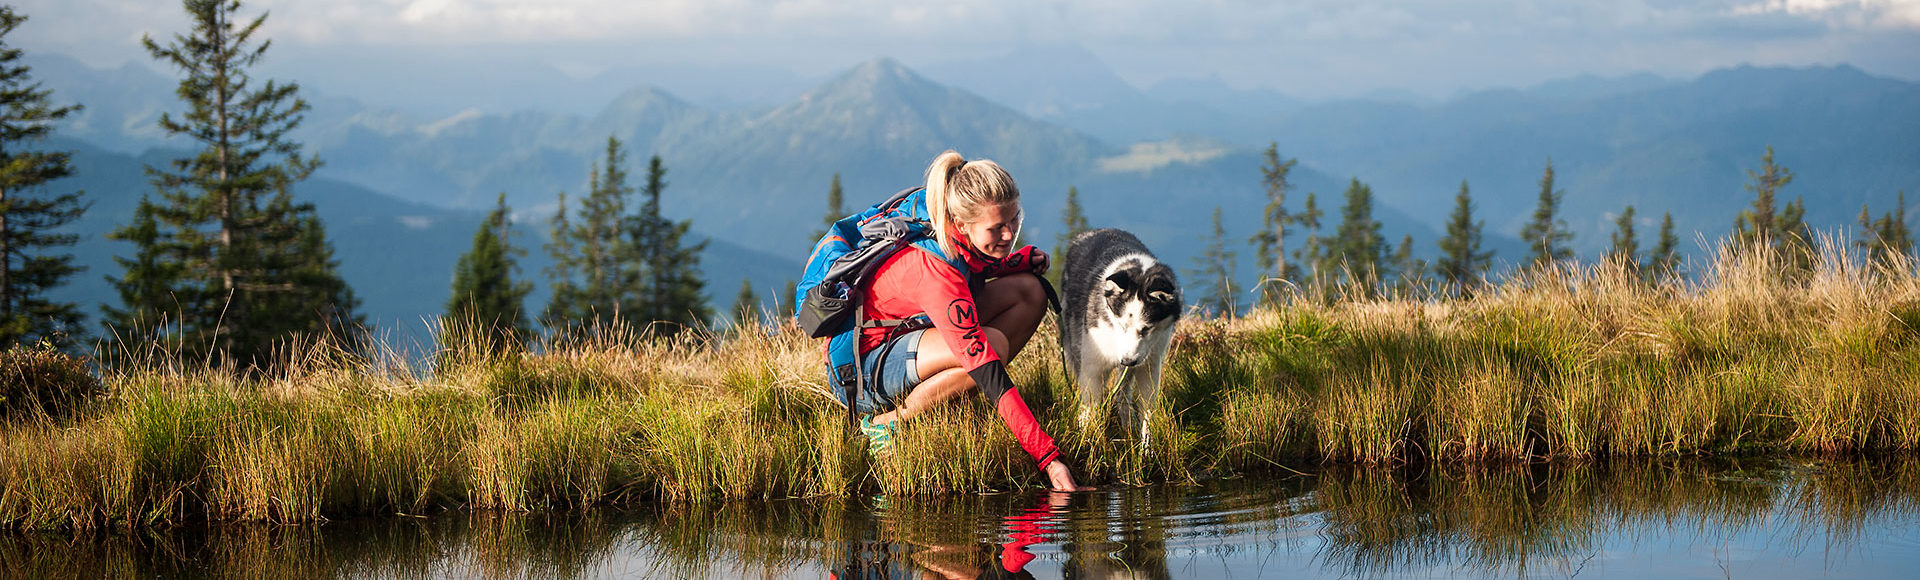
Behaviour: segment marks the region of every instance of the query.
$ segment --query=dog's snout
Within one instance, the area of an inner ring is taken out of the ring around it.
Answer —
[[[1131,357],[1127,357],[1120,361],[1121,366],[1130,367],[1136,366],[1140,362],[1140,358],[1136,356]]]

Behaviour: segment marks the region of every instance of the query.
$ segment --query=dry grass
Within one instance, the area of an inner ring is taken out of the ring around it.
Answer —
[[[528,350],[434,352],[430,368],[414,369],[393,351],[348,352],[323,344],[290,344],[277,368],[240,374],[150,351],[105,371],[96,393],[58,413],[17,414],[0,425],[0,528],[136,527],[202,520],[301,523],[352,513],[418,513],[443,509],[526,511],[660,499],[684,501],[858,494],[923,495],[1039,486],[1040,478],[986,404],[974,397],[940,409],[904,428],[893,456],[876,462],[844,428],[844,410],[822,387],[818,346],[789,326],[657,340],[617,326]],[[1234,319],[1188,320],[1176,338],[1148,449],[1119,425],[1080,425],[1049,326],[1010,370],[1082,481],[1138,483],[1191,479],[1312,462],[1482,464],[1787,450],[1832,453],[1914,450],[1920,442],[1920,296],[1913,264],[1870,268],[1829,247],[1810,275],[1789,275],[1771,254],[1724,251],[1692,282],[1649,287],[1624,267],[1572,266],[1522,273],[1467,300],[1301,299]]]

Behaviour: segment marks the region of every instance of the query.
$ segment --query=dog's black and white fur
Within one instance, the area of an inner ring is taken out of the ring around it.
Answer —
[[[1173,269],[1155,257],[1133,234],[1115,229],[1098,229],[1078,235],[1070,242],[1062,269],[1062,312],[1059,335],[1065,358],[1079,392],[1081,424],[1092,425],[1097,407],[1107,396],[1106,382],[1113,370],[1124,369],[1122,382],[1114,391],[1115,410],[1130,429],[1138,429],[1143,446],[1147,440],[1147,421],[1157,399],[1162,370],[1183,306],[1181,292]]]

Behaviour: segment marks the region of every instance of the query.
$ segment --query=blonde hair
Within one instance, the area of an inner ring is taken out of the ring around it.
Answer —
[[[933,229],[941,249],[951,256],[959,254],[950,232],[953,223],[970,223],[980,218],[983,207],[989,204],[997,205],[1018,204],[1019,190],[1010,174],[993,161],[984,159],[967,161],[957,152],[949,150],[934,158],[926,173],[926,198]]]

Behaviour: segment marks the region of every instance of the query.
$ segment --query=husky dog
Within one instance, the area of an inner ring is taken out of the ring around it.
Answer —
[[[1095,409],[1107,395],[1107,379],[1115,369],[1124,369],[1122,383],[1114,390],[1116,409],[1129,428],[1138,428],[1143,447],[1147,441],[1147,421],[1157,399],[1162,368],[1184,304],[1173,269],[1156,259],[1134,235],[1117,229],[1097,229],[1078,235],[1070,242],[1062,272],[1062,312],[1059,334],[1067,368],[1071,371],[1079,393],[1081,425],[1093,425]]]

